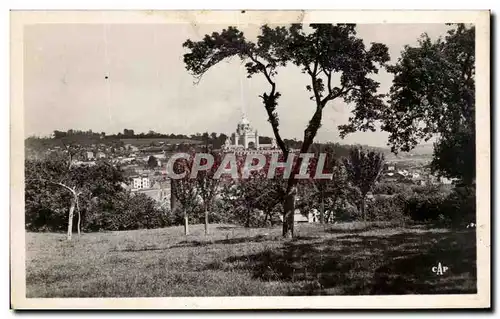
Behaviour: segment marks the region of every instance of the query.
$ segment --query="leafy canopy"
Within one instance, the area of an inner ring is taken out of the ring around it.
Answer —
[[[438,139],[434,146],[434,156],[431,167],[446,177],[458,178],[467,183],[472,183],[475,173],[475,28],[460,24],[450,30],[445,37],[433,42],[427,35],[423,35],[416,47],[405,46],[401,57],[396,64],[388,67],[388,71],[394,74],[393,84],[390,91],[389,104],[381,114],[382,129],[390,133],[389,138],[393,151],[409,151],[421,141],[428,141],[435,135]]]
[[[359,147],[353,147],[348,157],[342,159],[346,170],[349,181],[358,188],[363,197],[371,190],[375,183],[379,180],[381,171],[383,170],[384,158],[383,154],[372,151],[366,151]]]

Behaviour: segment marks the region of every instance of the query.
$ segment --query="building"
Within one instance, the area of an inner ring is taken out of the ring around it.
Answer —
[[[87,166],[95,166],[96,164],[96,162],[94,161],[83,161],[73,160],[71,163],[71,165],[76,167]]]
[[[439,178],[439,183],[445,185],[449,185],[453,184],[454,180],[452,179],[450,179],[442,176],[440,177]]]
[[[253,129],[250,125],[250,123],[244,114],[241,120],[238,124],[235,132],[232,146],[237,148],[241,147],[245,149],[259,149],[259,138],[258,131]]]
[[[242,118],[237,125],[236,130],[231,136],[227,138],[223,147],[223,151],[227,153],[245,154],[256,153],[278,153],[282,151],[277,147],[276,141],[273,137],[271,144],[264,144],[260,143],[258,131],[253,129],[245,115],[244,114]]]
[[[150,181],[149,177],[145,176],[136,176],[132,178],[132,188],[133,190],[142,189],[146,189],[150,188]]]
[[[294,214],[294,222],[297,223],[318,223],[319,221],[319,211],[315,209],[312,209],[314,210],[308,212],[307,216],[301,213],[300,209],[295,209]],[[282,223],[283,221],[283,215],[280,215],[279,217],[281,221]]]
[[[170,205],[171,193],[170,180],[166,180],[162,181],[157,181],[152,183],[151,187],[146,188],[132,189],[132,192],[136,194],[144,194],[152,199],[158,203],[158,204],[166,207]]]
[[[136,146],[131,144],[125,144],[126,151],[127,150],[133,152],[138,152],[139,150],[140,149]]]
[[[105,158],[106,158],[106,154],[104,152],[100,151],[98,152],[97,152],[96,156],[98,159]]]

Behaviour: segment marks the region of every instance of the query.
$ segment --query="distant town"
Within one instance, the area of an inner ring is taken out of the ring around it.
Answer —
[[[236,127],[236,131],[229,136],[223,133],[198,133],[188,136],[180,134],[162,134],[151,131],[147,133],[135,134],[134,130],[124,128],[123,133],[108,136],[103,132],[99,133],[88,131],[71,130],[65,131],[54,131],[50,137],[30,137],[26,139],[26,158],[31,159],[41,158],[57,153],[70,153],[72,165],[77,166],[93,166],[99,161],[104,161],[122,169],[128,182],[121,184],[123,188],[137,194],[141,193],[147,195],[161,205],[170,205],[171,197],[171,183],[166,174],[165,166],[172,153],[192,150],[199,151],[216,150],[235,153],[240,155],[253,152],[264,153],[281,152],[273,138],[259,135],[257,131],[252,128],[247,118],[243,117]],[[396,157],[387,149],[372,147],[386,155],[387,160],[384,167],[380,181],[384,182],[406,183],[416,185],[451,185],[453,180],[433,175],[428,165],[431,158],[432,148],[428,153],[420,154],[409,153]],[[323,146],[331,146],[339,157],[347,154],[351,146],[335,143],[317,144],[312,147],[317,150]],[[301,141],[284,139],[286,144],[292,152],[300,147]],[[369,194],[368,199],[373,198],[373,194]]]

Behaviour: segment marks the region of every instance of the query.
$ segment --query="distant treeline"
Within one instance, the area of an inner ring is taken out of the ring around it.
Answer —
[[[153,146],[159,144],[159,142],[171,143],[167,140],[171,139],[173,144],[177,141],[182,140],[184,144],[189,144],[189,141],[194,141],[201,146],[208,146],[214,149],[221,149],[229,136],[223,133],[219,133],[213,132],[197,133],[189,135],[179,134],[163,134],[150,130],[149,132],[136,134],[133,129],[125,129],[118,134],[108,135],[104,132],[94,132],[91,130],[84,131],[71,129],[66,131],[55,130],[51,137],[38,137],[34,136],[28,137],[25,141],[25,147],[33,151],[42,151],[59,146],[69,145],[76,144],[85,147],[85,146],[102,144],[114,147],[124,146],[127,139],[137,139],[145,141],[144,146]],[[309,151],[314,152],[322,151],[322,148],[329,147],[340,157],[347,155],[351,145],[345,145],[337,143],[314,143]],[[302,141],[295,139],[284,139],[284,142],[287,147],[293,149],[299,149],[302,145]],[[261,144],[271,144],[273,138],[265,136],[260,136],[259,140]],[[370,149],[383,152],[387,149],[380,148],[368,147]],[[153,140],[158,139],[157,143]]]

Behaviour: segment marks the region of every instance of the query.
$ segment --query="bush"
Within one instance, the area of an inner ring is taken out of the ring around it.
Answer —
[[[143,194],[133,194],[123,191],[110,196],[103,195],[99,199],[88,201],[82,196],[79,202],[81,217],[81,228],[83,232],[127,230],[164,227],[171,224],[171,215],[167,209],[160,208],[154,200]],[[26,229],[30,231],[66,231],[68,223],[68,214],[71,197],[69,194],[62,192],[57,188],[51,192],[41,189],[26,188],[27,203],[25,212],[26,220]],[[76,232],[78,212],[75,207],[73,225]]]
[[[417,194],[428,195],[434,195],[438,193],[441,194],[447,195],[449,194],[451,189],[449,186],[445,185],[428,185],[420,186],[414,185],[411,189],[412,192]]]
[[[393,195],[391,196],[376,196],[374,200],[368,202],[366,211],[367,213],[367,219],[370,221],[388,221],[400,223],[404,223],[408,221],[409,217],[405,213],[405,200],[404,196]]]
[[[144,194],[136,194],[125,192],[117,194],[110,200],[113,202],[103,202],[93,209],[89,211],[84,219],[84,229],[88,231],[113,230],[123,230],[146,229],[165,227],[170,225],[170,215],[168,210],[159,207],[155,201]]]
[[[382,182],[377,184],[373,187],[372,192],[375,195],[379,194],[392,195],[403,193],[411,192],[411,185],[410,185],[406,183],[394,183]]]
[[[346,200],[341,200],[336,204],[331,213],[326,211],[325,219],[327,219],[327,222],[349,222],[354,221],[362,218],[357,208]]]
[[[455,187],[443,203],[442,211],[443,219],[453,226],[456,226],[471,223],[471,222],[476,223],[476,192],[475,187],[467,186],[463,187]]]
[[[446,226],[451,226],[474,222],[476,209],[475,200],[475,188],[471,187],[457,187],[451,190],[441,186],[428,185],[430,186],[415,186],[404,189],[396,195],[376,195],[372,201],[367,201],[367,219],[371,221],[400,221],[405,222],[411,220],[418,222],[434,222]],[[390,192],[391,186],[387,185],[382,185],[377,189],[380,191]],[[361,216],[354,215],[357,220]]]
[[[68,221],[68,215],[71,197],[67,192],[59,188],[50,188],[50,189],[31,184],[26,184],[25,195],[25,226],[28,231],[64,231],[67,229]]]
[[[412,220],[421,222],[428,221],[436,221],[442,213],[443,205],[444,201],[446,198],[444,194],[436,193],[438,194],[420,194],[416,193],[411,196],[405,200],[405,215],[409,216]]]
[[[436,190],[429,189],[424,192],[414,194],[406,199],[405,213],[412,219],[416,221],[431,221],[448,226],[452,226],[466,223],[475,222],[476,210],[476,196],[474,187],[456,187],[450,191]]]

